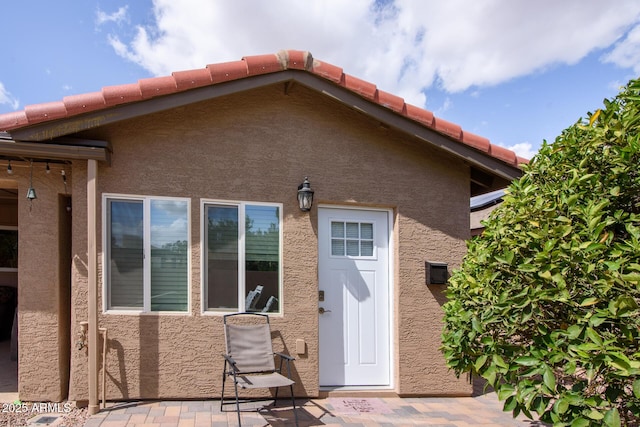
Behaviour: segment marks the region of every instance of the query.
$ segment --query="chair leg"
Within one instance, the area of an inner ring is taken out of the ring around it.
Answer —
[[[294,392],[293,389],[293,385],[290,385],[291,398],[292,400],[293,412],[295,421],[295,425],[298,426],[298,420],[295,402]]]
[[[226,377],[227,376],[226,373],[227,363],[225,359],[223,374],[222,375],[222,386],[220,404],[220,409],[222,413],[223,408],[224,398],[224,393]]]
[[[234,373],[234,381],[236,400],[236,406],[238,421],[238,426],[241,426],[241,418],[239,402],[238,385],[237,381]]]

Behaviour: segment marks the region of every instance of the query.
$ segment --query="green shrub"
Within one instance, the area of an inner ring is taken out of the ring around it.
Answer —
[[[546,143],[530,163],[523,166],[524,176],[509,187],[503,202],[486,221],[484,234],[469,241],[467,254],[460,269],[454,272],[447,287],[442,350],[448,365],[459,376],[466,372],[485,378],[504,402],[504,410],[531,416],[535,413],[544,421],[559,426],[640,426],[640,81],[632,80],[614,100],[604,100],[604,107],[568,128],[550,145]]]

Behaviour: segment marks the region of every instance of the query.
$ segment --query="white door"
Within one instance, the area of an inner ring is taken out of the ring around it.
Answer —
[[[390,353],[389,248],[390,237],[389,226],[389,213],[385,211],[320,208],[318,231],[319,239],[319,377],[321,386],[364,386],[390,386]]]

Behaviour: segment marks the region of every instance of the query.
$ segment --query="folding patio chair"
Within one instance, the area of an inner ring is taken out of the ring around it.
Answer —
[[[223,410],[224,400],[224,390],[227,377],[233,377],[235,392],[235,402],[239,425],[241,425],[240,406],[238,387],[245,389],[275,388],[274,405],[277,405],[278,392],[279,388],[289,386],[296,426],[298,424],[293,387],[294,382],[291,378],[290,363],[294,358],[285,354],[273,353],[269,319],[268,315],[260,313],[237,313],[223,316],[226,347],[226,351],[222,381],[221,406],[221,411]],[[279,357],[280,361],[279,368],[275,368],[275,356]],[[282,373],[283,362],[286,362],[286,377]],[[238,316],[235,320],[230,318]]]

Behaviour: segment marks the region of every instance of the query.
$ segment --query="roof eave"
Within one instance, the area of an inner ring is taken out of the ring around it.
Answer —
[[[50,141],[67,135],[142,116],[224,96],[276,84],[286,84],[288,88],[291,82],[295,82],[330,97],[348,107],[362,112],[388,126],[408,134],[464,160],[468,164],[492,175],[500,177],[508,182],[521,176],[522,170],[516,166],[455,139],[442,134],[424,124],[379,103],[365,97],[342,85],[303,70],[288,69],[277,72],[247,77],[241,79],[224,82],[119,105],[70,117],[47,121],[19,128],[6,132],[13,140],[28,143]]]

